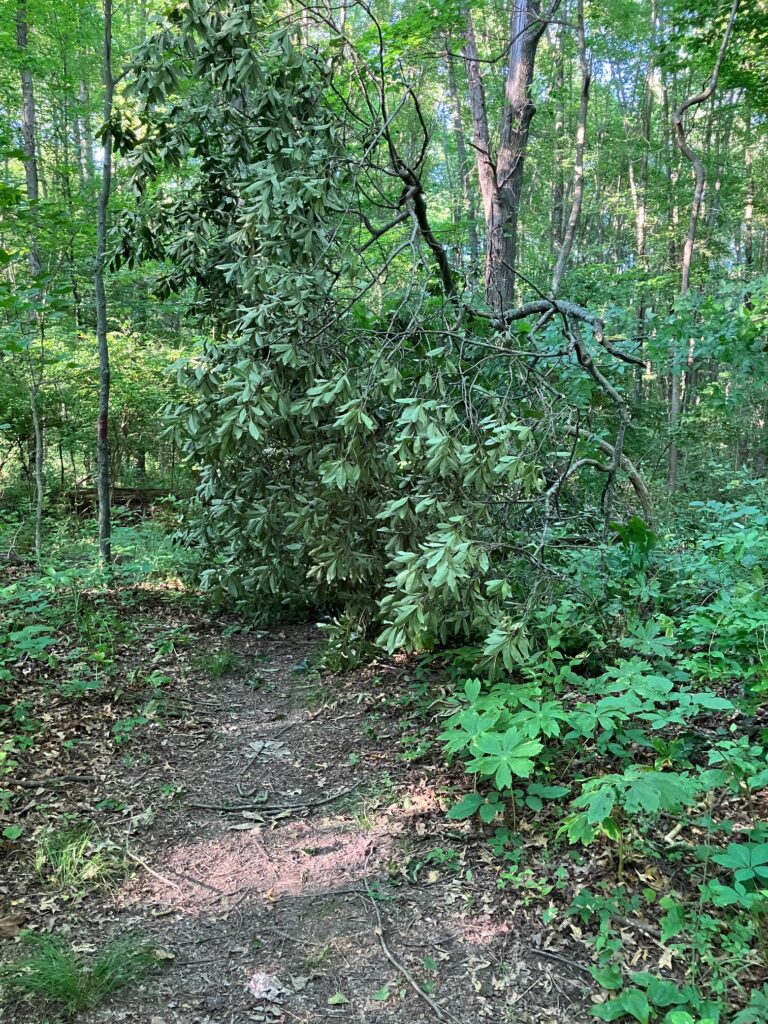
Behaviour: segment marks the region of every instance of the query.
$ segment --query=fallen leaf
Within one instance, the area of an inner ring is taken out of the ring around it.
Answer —
[[[0,938],[15,938],[21,933],[21,926],[26,922],[26,915],[22,912],[0,917]]]
[[[659,969],[672,969],[673,950],[666,948],[659,959]]]
[[[349,1003],[349,999],[342,993],[339,992],[328,998],[327,1003],[329,1005],[344,1005]]]
[[[275,1002],[288,992],[277,977],[266,974],[262,972],[255,972],[251,977],[248,984],[248,990],[253,997],[258,1000],[264,1000],[268,1002]]]

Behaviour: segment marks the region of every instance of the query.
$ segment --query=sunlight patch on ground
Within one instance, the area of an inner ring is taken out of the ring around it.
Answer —
[[[266,828],[230,832],[214,840],[177,846],[166,856],[147,866],[152,869],[129,882],[116,897],[121,905],[147,902],[169,906],[192,915],[216,906],[223,908],[250,895],[272,899],[284,895],[303,895],[343,889],[359,882],[375,862],[387,854],[392,846],[392,836],[378,829],[364,829],[333,820],[319,823],[300,821],[288,823],[273,831]]]

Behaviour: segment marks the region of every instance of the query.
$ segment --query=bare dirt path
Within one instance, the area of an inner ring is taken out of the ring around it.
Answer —
[[[57,922],[87,949],[129,932],[147,936],[167,957],[162,969],[81,1018],[87,1024],[243,1024],[251,1021],[316,1023],[337,1020],[368,1024],[503,1021],[568,1024],[586,1019],[584,992],[590,980],[582,961],[543,947],[547,941],[538,915],[512,886],[500,891],[491,858],[467,825],[447,821],[442,810],[440,769],[406,762],[399,753],[398,711],[386,700],[387,684],[373,674],[352,679],[320,678],[305,670],[319,639],[311,627],[290,627],[264,635],[235,632],[225,640],[207,624],[197,624],[195,648],[209,653],[225,647],[236,656],[236,668],[222,678],[202,680],[198,672],[180,671],[173,690],[179,711],[135,742],[122,782],[131,806],[150,806],[152,812],[120,833],[132,872],[107,891],[92,894],[72,909],[57,907]],[[4,1011],[7,1024],[58,1019],[17,1005]]]

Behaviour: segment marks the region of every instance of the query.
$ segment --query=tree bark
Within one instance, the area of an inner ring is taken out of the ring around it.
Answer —
[[[554,89],[556,94],[554,155],[554,178],[552,196],[552,250],[555,258],[562,247],[565,203],[565,189],[563,165],[564,105],[564,69],[565,63],[564,40],[564,31],[561,27],[556,36],[556,61]]]
[[[111,377],[107,331],[107,311],[104,278],[107,238],[107,217],[111,186],[112,162],[112,137],[109,129],[105,130],[101,188],[97,206],[97,250],[94,276],[97,342],[99,361],[99,403],[97,429],[97,474],[99,551],[104,563],[111,564],[111,498],[108,425]],[[104,122],[108,127],[112,114],[114,84],[111,59],[112,39],[112,0],[104,0],[103,72],[104,76]]]
[[[464,53],[466,64],[476,157],[487,230],[485,287],[486,301],[495,313],[502,314],[514,306],[517,253],[517,231],[523,182],[524,162],[531,121],[535,113],[531,92],[538,44],[547,25],[559,6],[561,0],[551,0],[545,13],[537,0],[515,0],[510,18],[508,60],[498,146],[495,159],[491,149],[485,94],[471,14],[467,13],[467,29]]]
[[[553,296],[557,295],[563,278],[574,240],[583,202],[584,184],[584,157],[591,73],[587,57],[584,18],[584,0],[577,0],[577,30],[579,59],[582,83],[580,97],[580,107],[577,125],[573,185],[573,199],[562,243],[551,281],[551,291]]]

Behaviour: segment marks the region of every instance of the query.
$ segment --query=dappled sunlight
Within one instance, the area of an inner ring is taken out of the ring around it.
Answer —
[[[284,822],[273,828],[268,824],[240,822],[215,839],[179,844],[150,862],[145,861],[138,876],[131,879],[117,894],[117,902],[122,906],[145,902],[163,904],[193,915],[216,906],[224,908],[251,895],[271,900],[284,895],[309,895],[340,890],[359,884],[364,893],[363,878],[375,875],[379,865],[387,860],[397,839],[413,826],[414,820],[437,813],[441,805],[435,789],[420,781],[403,790],[392,803],[373,814],[361,815],[360,822],[351,816]]]
[[[463,942],[474,945],[490,945],[500,937],[509,934],[510,930],[508,922],[504,921],[495,921],[487,916],[475,916],[465,920],[462,925],[461,934]]]
[[[216,906],[222,909],[251,895],[273,900],[282,895],[307,895],[347,888],[362,882],[364,875],[391,850],[392,836],[378,828],[364,829],[344,820],[326,820],[318,822],[300,821],[287,823],[273,830],[256,826],[248,830],[233,830],[213,840],[178,845],[149,865],[116,895],[121,906],[144,902],[163,904],[193,915]]]

